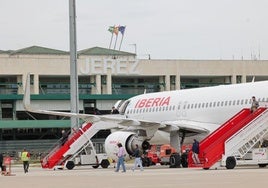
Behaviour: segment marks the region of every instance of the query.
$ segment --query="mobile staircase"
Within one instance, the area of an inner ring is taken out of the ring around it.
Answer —
[[[200,142],[199,149],[199,154],[200,164],[194,164],[192,158],[192,153],[190,150],[188,157],[188,167],[200,167],[204,169],[223,167],[225,167],[228,169],[233,169],[236,165],[257,164],[260,166],[266,166],[268,163],[268,156],[262,159],[258,159],[244,160],[245,155],[249,153],[255,147],[256,147],[268,132],[268,111],[266,107],[260,107],[253,113],[247,108],[243,109],[238,113],[213,132]],[[267,150],[266,148],[262,154],[268,154]]]
[[[84,123],[81,128],[77,129],[79,130],[74,130],[72,134],[68,136],[68,140],[66,142],[62,143],[61,141],[57,142],[55,146],[53,148],[45,157],[41,159],[41,164],[42,168],[47,168],[51,169],[56,167],[54,166],[62,166],[67,162],[72,159],[76,156],[85,148],[89,146],[93,147],[94,148],[92,143],[90,139],[100,130],[97,126],[97,124],[85,123]],[[70,163],[68,168],[68,165],[67,168],[72,170],[74,163]],[[96,162],[97,164],[98,160],[96,157]],[[95,155],[97,154],[94,151]]]

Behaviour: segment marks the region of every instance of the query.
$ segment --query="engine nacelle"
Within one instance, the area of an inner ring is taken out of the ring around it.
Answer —
[[[127,155],[125,158],[127,160],[130,158],[129,155],[132,155],[134,151],[136,143],[142,150],[148,149],[150,144],[146,141],[146,138],[141,136],[137,136],[135,132],[128,132],[122,131],[118,131],[113,133],[112,133],[106,138],[105,143],[105,150],[108,156],[114,160],[118,159],[117,158],[116,154],[118,151],[117,143],[118,145],[119,141],[123,146],[125,150]]]

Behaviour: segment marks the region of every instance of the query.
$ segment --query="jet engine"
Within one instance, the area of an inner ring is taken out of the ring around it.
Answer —
[[[115,160],[116,158],[117,160],[116,152],[117,154],[118,150],[117,144],[120,142],[123,146],[124,147],[126,152],[126,156],[125,159],[128,160],[133,153],[135,148],[136,143],[142,150],[145,150],[149,148],[150,144],[146,141],[146,137],[142,136],[136,136],[138,135],[134,132],[117,131],[117,132],[112,133],[106,138],[105,143],[105,150],[108,156]]]

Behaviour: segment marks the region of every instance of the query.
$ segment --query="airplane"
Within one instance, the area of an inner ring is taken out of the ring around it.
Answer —
[[[148,149],[151,144],[164,144],[169,143],[180,152],[181,144],[192,144],[194,138],[200,141],[243,108],[251,108],[251,97],[255,95],[258,102],[263,106],[268,104],[268,81],[244,83],[197,88],[169,91],[141,94],[124,101],[119,109],[120,114],[110,115],[97,115],[61,112],[38,109],[32,107],[30,101],[30,80],[28,75],[23,101],[24,107],[29,112],[71,117],[74,116],[82,119],[87,122],[103,125],[111,124],[113,128],[111,134],[105,139],[105,150],[109,158],[116,159],[115,151],[117,142],[120,142],[131,157],[137,143],[144,150]],[[127,156],[126,160],[130,159]]]

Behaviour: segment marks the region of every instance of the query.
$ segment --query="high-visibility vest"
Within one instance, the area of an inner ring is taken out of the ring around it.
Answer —
[[[24,161],[29,161],[28,153],[29,152],[26,151],[22,152],[21,156],[21,160]]]

